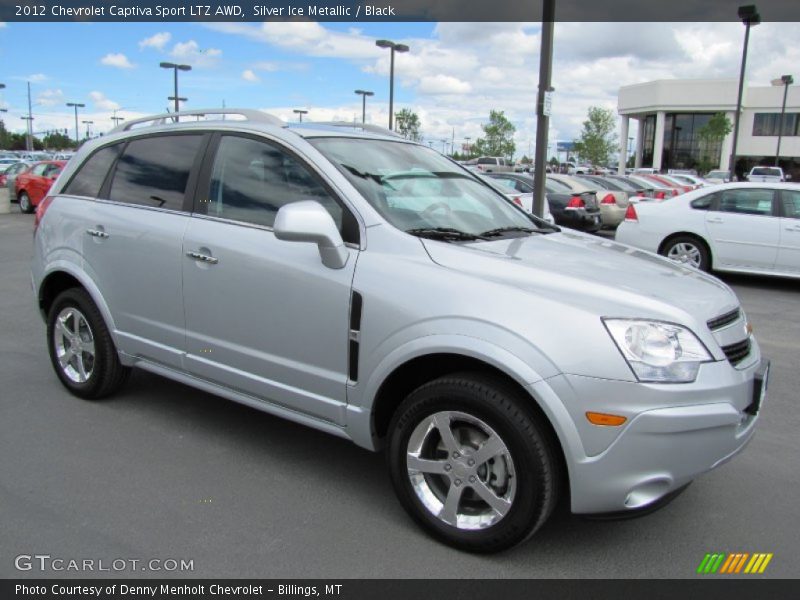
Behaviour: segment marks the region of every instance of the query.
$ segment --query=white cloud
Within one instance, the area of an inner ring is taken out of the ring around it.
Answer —
[[[214,48],[201,49],[196,41],[190,40],[187,42],[180,42],[175,44],[170,54],[174,59],[189,64],[194,67],[202,68],[215,66],[218,62],[222,55],[222,50]]]
[[[383,51],[375,46],[374,37],[364,35],[357,29],[351,29],[346,32],[341,32],[328,29],[316,22],[266,22],[259,25],[228,23],[211,23],[206,26],[220,32],[244,36],[253,40],[273,45],[308,56],[353,59],[363,59],[379,57]]]
[[[3,29],[7,27],[7,23],[5,22],[0,22],[0,29]]]
[[[104,65],[107,66],[124,69],[130,69],[135,67],[123,53],[109,53],[102,58],[100,62]]]
[[[248,69],[243,71],[241,75],[242,79],[249,82],[255,83],[260,81],[259,77],[255,73],[252,69]]]
[[[168,32],[161,32],[155,34],[152,36],[144,39],[139,42],[139,48],[142,50],[146,48],[153,48],[157,50],[162,51],[172,38],[172,35]]]
[[[95,107],[101,110],[111,111],[118,110],[122,107],[120,104],[107,98],[104,94],[98,91],[93,91],[89,93],[89,97],[92,101]]]
[[[439,74],[432,76],[425,76],[420,79],[418,91],[423,94],[431,94],[435,95],[442,94],[464,94],[471,91],[472,87],[469,83],[448,75]]]
[[[37,96],[36,99],[37,104],[44,106],[55,106],[63,104],[65,100],[64,92],[60,89],[46,89]]]
[[[48,77],[44,74],[39,73],[35,74],[32,74],[24,78],[32,83],[41,83],[48,80]]]

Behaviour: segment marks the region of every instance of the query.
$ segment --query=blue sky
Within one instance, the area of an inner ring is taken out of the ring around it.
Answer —
[[[86,103],[80,119],[94,120],[93,133],[109,129],[114,108],[125,119],[164,111],[172,91],[172,72],[157,68],[160,61],[187,62],[195,68],[181,75],[180,95],[189,97],[188,107],[234,106],[267,110],[285,119],[293,119],[292,108],[307,108],[311,120],[352,119],[360,114],[360,100],[352,91],[359,88],[376,92],[368,102],[368,121],[384,125],[388,119],[388,52],[375,47],[374,39],[387,38],[410,45],[411,52],[396,57],[395,109],[408,107],[420,114],[424,137],[437,141],[454,136],[457,143],[478,137],[491,109],[504,110],[516,127],[517,155],[526,154],[535,135],[534,104],[538,79],[539,24],[531,23],[236,23],[222,24],[172,23],[0,23],[0,81],[8,87],[0,92],[0,105],[9,111],[2,116],[10,129],[23,130],[21,116],[27,113],[26,81],[31,81],[36,131],[68,127],[73,133],[74,115],[63,103],[70,101]],[[656,79],[737,77],[743,31],[740,23],[557,23],[553,81],[555,89],[550,139],[570,140],[578,135],[589,106],[615,107],[619,86]],[[772,77],[795,72],[800,60],[800,23],[765,23],[752,31],[748,83],[768,85]]]

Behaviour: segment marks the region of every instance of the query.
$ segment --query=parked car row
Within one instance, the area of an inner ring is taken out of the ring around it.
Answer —
[[[11,164],[0,170],[0,187],[7,187],[9,194],[9,199],[13,202],[19,202],[20,210],[25,213],[32,213],[47,194],[54,181],[68,162],[63,160],[48,160],[37,162],[30,162],[22,161]]]

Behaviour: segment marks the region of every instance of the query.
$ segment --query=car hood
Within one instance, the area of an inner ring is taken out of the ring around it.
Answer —
[[[685,323],[689,317],[702,323],[740,306],[738,300],[730,288],[716,278],[656,255],[605,239],[568,230],[557,233],[502,239],[490,242],[456,244],[424,239],[423,243],[432,260],[439,265],[473,275],[482,279],[519,288],[564,304],[605,316],[657,318]]]

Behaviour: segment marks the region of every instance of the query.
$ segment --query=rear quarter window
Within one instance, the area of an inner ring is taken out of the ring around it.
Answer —
[[[119,154],[122,144],[118,143],[114,145],[105,147],[96,151],[83,163],[64,189],[63,193],[72,195],[96,198],[99,194],[109,170]]]
[[[696,199],[691,202],[690,205],[693,209],[702,210],[709,210],[718,194],[710,194]]]

